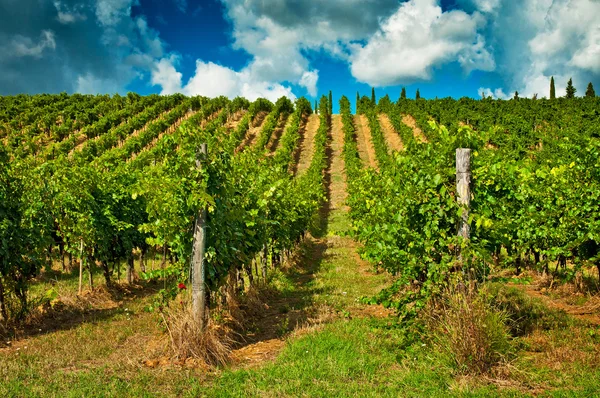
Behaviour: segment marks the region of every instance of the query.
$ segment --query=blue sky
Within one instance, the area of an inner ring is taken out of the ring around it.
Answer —
[[[588,82],[600,86],[600,2],[595,0],[263,0],[0,0],[0,94],[55,92],[111,93],[133,91],[143,94],[183,92],[188,95],[266,97],[273,100],[282,95],[314,98],[331,90],[336,98],[343,94],[354,100],[357,91],[368,96],[373,86],[379,96],[387,94],[396,99],[403,85],[411,97],[418,87],[423,97],[478,97],[482,91],[499,98],[511,97],[516,89],[523,96],[547,96],[550,76],[555,76],[559,96],[571,76],[581,96]]]

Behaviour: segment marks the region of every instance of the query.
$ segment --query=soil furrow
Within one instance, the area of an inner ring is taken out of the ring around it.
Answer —
[[[356,136],[359,155],[365,167],[379,168],[378,167],[370,129],[368,125],[368,118],[364,115],[355,115],[355,124],[357,129]]]
[[[387,114],[379,114],[379,120],[386,142],[387,142],[390,153],[396,151],[398,152],[403,150],[404,146],[399,134],[394,128]]]
[[[403,123],[409,127],[413,130],[414,137],[421,142],[428,142],[427,138],[422,131],[418,126],[416,121],[414,117],[410,115],[403,115]]]
[[[298,146],[299,150],[296,151],[295,155],[296,161],[293,163],[296,165],[294,172],[297,175],[303,173],[310,165],[314,151],[314,141],[316,133],[320,125],[320,117],[316,114],[311,114],[301,130],[301,138]]]

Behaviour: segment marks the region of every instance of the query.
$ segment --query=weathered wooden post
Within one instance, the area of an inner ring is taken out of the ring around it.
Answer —
[[[468,222],[470,205],[470,198],[471,194],[470,190],[471,174],[470,165],[471,149],[463,148],[456,148],[456,177],[457,199],[459,205],[462,209],[461,216],[459,220],[458,231],[458,236],[463,238],[463,240],[468,240],[470,237],[470,227]],[[462,263],[462,256],[460,248],[458,250],[458,258]]]
[[[264,282],[266,283],[267,277],[267,261],[268,251],[266,245],[264,245],[261,254],[261,269],[263,281]]]
[[[127,269],[126,273],[127,283],[131,285],[132,283],[133,285],[134,275],[134,255],[132,250],[128,255],[127,258]]]
[[[206,309],[206,285],[205,276],[206,276],[204,259],[206,239],[206,227],[207,211],[204,205],[199,211],[195,222],[192,253],[192,308],[194,319],[202,331],[205,327]],[[207,154],[207,144],[203,143],[201,146],[196,162],[198,168],[202,168],[202,162]]]
[[[78,294],[80,295],[82,294],[82,290],[83,270],[83,253],[84,247],[83,238],[80,243],[80,253],[79,272],[79,277]]]

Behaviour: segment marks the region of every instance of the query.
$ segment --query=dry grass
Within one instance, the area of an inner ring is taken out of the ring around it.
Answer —
[[[180,305],[176,305],[161,313],[162,318],[167,329],[172,349],[173,359],[178,360],[185,360],[190,358],[199,359],[212,366],[221,366],[228,363],[232,347],[234,341],[231,330],[222,324],[218,324],[210,319],[204,329],[201,329],[199,324],[195,321],[190,304],[181,300]]]
[[[474,290],[467,289],[467,291],[447,290],[439,300],[432,300],[424,318],[429,330],[433,331],[433,345],[447,357],[449,361],[459,374],[475,375],[488,374],[496,366],[505,363],[511,350],[509,340],[509,335],[505,325],[506,315],[489,307]]]

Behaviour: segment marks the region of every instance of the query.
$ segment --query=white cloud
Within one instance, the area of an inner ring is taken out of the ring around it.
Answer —
[[[189,81],[184,88],[183,92],[195,95],[202,95],[210,97],[214,97],[222,95],[229,97],[234,97],[241,92],[240,75],[233,70],[210,62],[206,63],[199,60],[196,63],[196,68],[195,75]]]
[[[85,6],[82,4],[78,4],[72,7],[70,7],[62,2],[57,0],[53,3],[56,9],[57,13],[56,19],[62,24],[69,24],[74,23],[79,21],[83,21],[87,19],[85,12]]]
[[[39,41],[36,43],[31,38],[20,35],[16,35],[12,37],[6,49],[2,49],[3,57],[10,58],[17,58],[26,57],[41,58],[45,50],[48,49],[54,50],[56,48],[55,33],[49,30],[43,30],[40,35]]]
[[[311,97],[317,97],[317,84],[319,77],[319,70],[314,70],[312,71],[308,71],[304,72],[299,82],[299,85],[305,87]]]
[[[595,27],[589,27],[587,31],[586,30],[587,37],[583,40],[582,45],[573,55],[571,59],[570,64],[579,68],[591,71],[597,74],[600,74],[600,25],[596,25]],[[598,14],[596,18],[600,17]]]
[[[253,57],[246,68],[254,81],[277,82],[288,82],[306,87],[309,92],[316,92],[315,74],[306,55],[310,52],[323,51],[336,58],[348,60],[350,41],[364,39],[377,30],[380,18],[387,16],[398,6],[398,0],[321,0],[317,2],[293,1],[233,0],[222,0],[227,10],[227,18],[232,22],[233,30],[234,48],[244,50]]]
[[[131,9],[132,5],[136,4],[138,0],[96,0],[96,16],[101,25],[106,26],[114,26],[131,15]]]
[[[489,88],[485,88],[479,87],[478,92],[479,94],[483,93],[485,97],[491,97],[495,99],[507,99],[511,98],[511,96],[504,93],[505,92],[501,89],[496,89],[493,91]]]
[[[151,74],[151,84],[162,86],[161,95],[167,95],[182,91],[182,74],[177,71],[174,65],[176,61],[175,56],[170,58],[165,58],[156,63],[156,67]]]
[[[169,94],[180,92],[190,96],[201,95],[209,97],[226,96],[230,98],[241,96],[252,101],[260,97],[267,98],[273,102],[284,95],[292,100],[296,98],[290,87],[275,83],[255,79],[247,69],[237,72],[229,68],[209,62],[196,61],[195,75],[182,87],[182,75],[175,67],[178,61],[176,57],[171,56],[170,58],[164,58],[157,62],[151,77],[152,84],[162,86],[161,94]]]
[[[139,33],[143,46],[150,55],[157,58],[161,57],[163,54],[163,43],[159,36],[157,32],[152,29],[148,27],[147,21],[142,17],[137,17],[135,20],[135,24]]]
[[[504,88],[508,88],[510,92],[519,91],[520,95],[530,97],[537,93],[539,97],[549,97],[550,78],[554,75],[557,96],[564,96],[567,81],[572,77],[575,86],[579,88],[578,96],[583,94],[583,89],[588,82],[597,78],[600,71],[600,26],[597,22],[600,17],[600,2],[592,0],[526,0],[516,3],[505,0],[494,16],[488,34],[502,51],[498,52],[496,56],[498,71],[507,83]]]
[[[490,13],[495,11],[499,8],[501,1],[502,0],[474,0],[475,5],[476,5],[479,10],[486,13]]]
[[[443,12],[436,0],[411,0],[401,4],[397,11],[382,23],[380,30],[369,39],[366,45],[358,47],[351,58],[351,72],[358,80],[375,86],[388,86],[419,79],[430,79],[432,67],[460,58],[461,63],[467,71],[480,68],[491,70],[494,66],[493,56],[485,49],[485,39],[477,33],[477,29],[484,22],[479,13],[471,15],[459,10]]]
[[[119,92],[121,88],[120,83],[112,79],[105,79],[97,77],[90,73],[86,73],[88,74],[78,76],[75,91],[79,93],[86,94],[91,94],[104,93],[113,94]]]
[[[458,55],[458,61],[461,65],[467,74],[474,70],[489,71],[493,71],[496,66],[493,55],[485,48],[485,40],[482,35],[477,35],[476,43],[466,49]]]
[[[458,0],[458,4],[468,9],[474,9],[483,13],[495,13],[500,7],[503,0]]]

